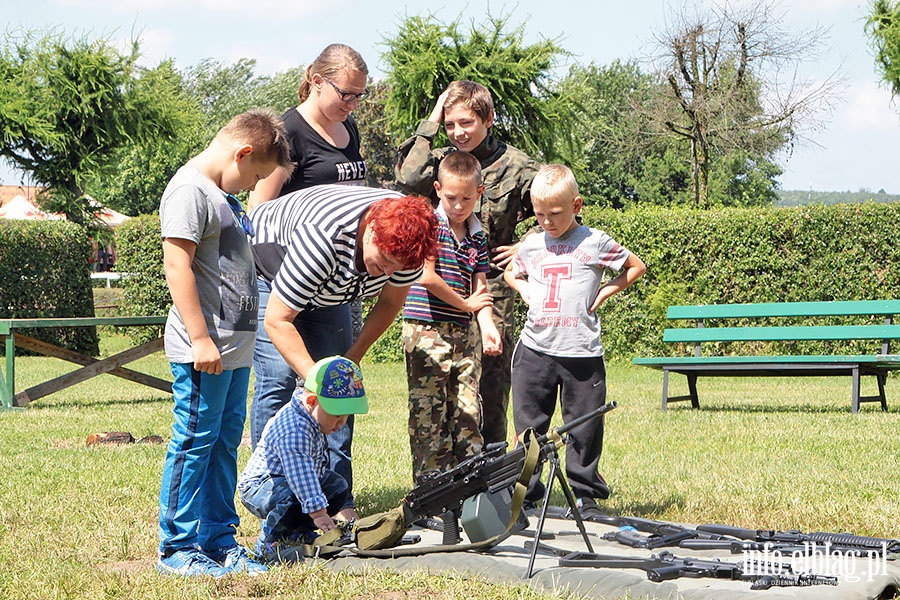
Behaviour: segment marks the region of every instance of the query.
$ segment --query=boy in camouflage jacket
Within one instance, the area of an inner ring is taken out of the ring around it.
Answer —
[[[502,352],[499,356],[484,356],[482,363],[482,380],[491,381],[492,385],[481,389],[483,415],[482,434],[485,444],[507,440],[507,411],[510,387],[510,364],[515,324],[514,308],[515,294],[503,280],[503,271],[519,247],[514,230],[517,224],[533,214],[529,190],[531,181],[539,165],[524,152],[497,139],[489,133],[494,119],[493,101],[489,91],[480,84],[465,80],[452,82],[438,99],[428,119],[421,121],[414,135],[400,144],[395,164],[395,175],[398,185],[407,192],[429,197],[435,205],[439,202],[434,188],[439,162],[450,153],[459,150],[471,153],[478,159],[482,170],[484,191],[474,210],[487,239],[491,267],[487,275],[488,292],[493,296],[493,319],[501,336]],[[442,122],[453,146],[433,149],[433,142]]]

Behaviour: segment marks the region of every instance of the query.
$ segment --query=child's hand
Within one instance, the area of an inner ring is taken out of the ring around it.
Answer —
[[[221,355],[216,345],[211,338],[206,337],[198,340],[192,340],[191,347],[192,356],[194,360],[194,369],[200,372],[216,375],[221,374],[223,370],[223,364],[221,359]]]
[[[444,90],[438,98],[428,120],[440,124],[443,120],[443,111],[449,90]]]
[[[321,509],[310,514],[311,517],[315,526],[325,532],[326,532],[336,527],[334,520],[327,513],[326,509]]]
[[[476,312],[483,308],[492,306],[493,302],[493,298],[486,288],[483,288],[472,293],[465,301],[467,312]]]
[[[499,356],[502,352],[502,339],[496,328],[493,328],[493,331],[488,330],[482,331],[482,348],[483,354],[491,356]]]
[[[354,507],[346,507],[337,513],[336,517],[344,521],[354,521],[359,518],[357,513]]]
[[[493,254],[493,261],[498,268],[505,269],[509,263],[516,254],[520,245],[520,241],[514,244],[506,246],[498,246],[492,250]]]
[[[597,296],[592,304],[589,309],[590,314],[597,311],[600,306],[603,302],[608,299],[610,295],[606,292],[605,288],[601,288]]]

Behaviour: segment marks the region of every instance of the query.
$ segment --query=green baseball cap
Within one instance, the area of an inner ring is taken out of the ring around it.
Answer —
[[[368,405],[361,371],[358,365],[352,361],[342,356],[332,356],[320,360],[315,363],[307,375],[304,386],[307,390],[316,395],[321,406],[328,413],[335,416],[354,414],[364,414],[368,412]]]

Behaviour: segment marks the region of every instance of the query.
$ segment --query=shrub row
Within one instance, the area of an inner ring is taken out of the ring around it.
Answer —
[[[0,318],[37,318],[90,317],[94,316],[91,280],[89,276],[90,243],[86,228],[66,221],[24,221],[0,219]],[[78,328],[21,330],[22,334],[93,356],[99,353],[97,330],[91,326]]]
[[[615,297],[601,308],[604,344],[609,358],[628,359],[635,356],[686,353],[686,348],[674,348],[662,342],[668,305],[792,301],[883,299],[900,297],[900,245],[895,244],[900,228],[900,204],[867,203],[850,205],[708,210],[641,208],[625,212],[585,207],[584,224],[604,230],[643,259],[648,268],[646,276],[625,293]],[[120,228],[118,245],[121,269],[141,275],[125,280],[124,287],[130,314],[164,314],[170,302],[163,277],[158,219],[154,216],[132,219]],[[381,361],[403,360],[397,322],[369,352],[369,359]],[[855,342],[835,343],[776,344],[772,351],[832,352],[855,346]],[[747,349],[723,344],[717,351],[724,352]],[[521,305],[517,312],[520,326],[526,309]]]
[[[661,342],[668,305],[800,301],[869,300],[900,298],[900,247],[895,243],[900,225],[900,204],[819,205],[791,208],[724,209],[713,211],[635,209],[624,213],[605,210],[586,210],[585,223],[603,229],[646,261],[647,273],[637,284],[602,308],[603,342],[611,356],[624,359],[639,355],[686,354],[688,349]],[[769,345],[769,352],[868,352],[856,346],[866,344],[873,352],[875,347],[864,342],[828,343],[802,343]],[[721,353],[753,351],[747,344],[722,345],[716,351]]]

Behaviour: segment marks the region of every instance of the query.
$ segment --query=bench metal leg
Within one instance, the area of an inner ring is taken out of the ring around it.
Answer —
[[[11,409],[14,405],[13,401],[15,393],[15,334],[11,331],[5,338],[4,342],[5,354],[5,379],[0,373],[0,406]]]
[[[667,403],[690,400],[692,408],[699,409],[699,398],[696,384],[698,375],[693,373],[685,373],[689,391],[688,395],[675,396],[671,397],[668,395],[669,373],[669,369],[663,368],[663,375],[662,398],[662,410],[667,410]]]
[[[688,381],[689,392],[691,403],[693,408],[698,409],[699,407],[699,399],[697,389],[697,374],[690,374],[686,376]]]
[[[662,409],[664,412],[667,408],[668,398],[668,385],[669,373],[668,369],[663,369],[662,399]]]
[[[878,395],[863,396],[861,393],[861,380],[862,374],[859,369],[853,369],[852,400],[852,413],[858,413],[861,403],[874,402],[879,402],[881,407],[882,411],[887,412],[885,387],[887,374],[883,372],[866,373],[876,378],[878,389]]]

